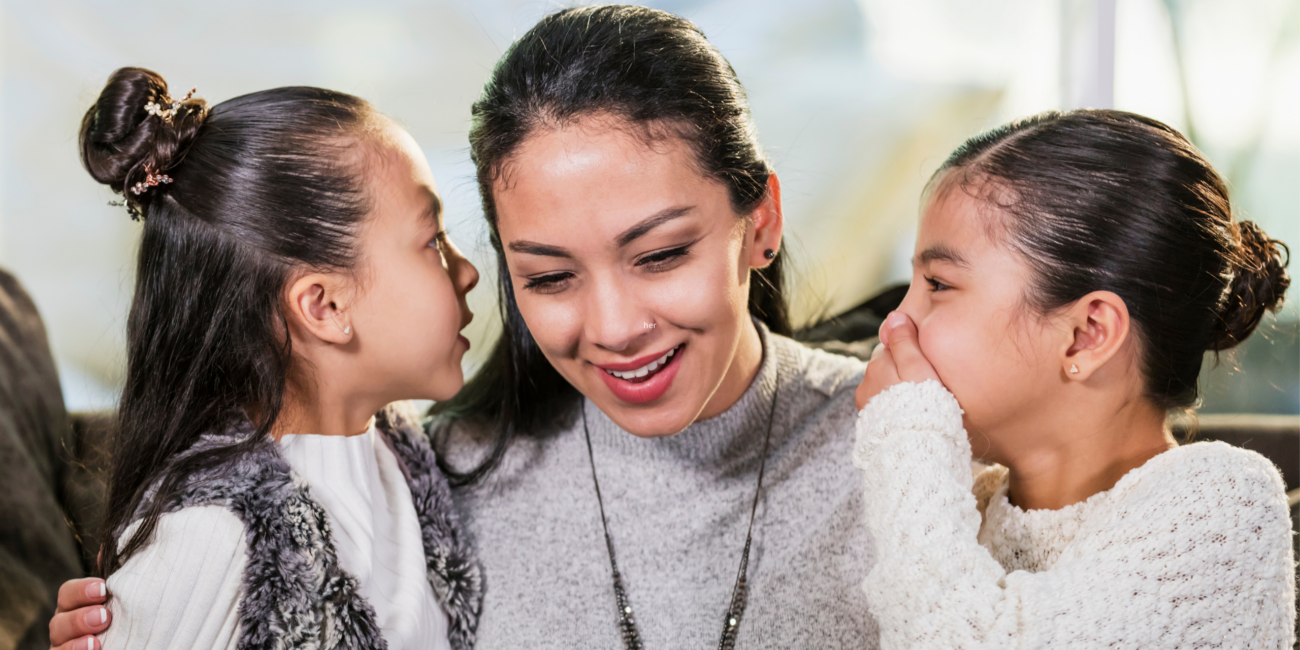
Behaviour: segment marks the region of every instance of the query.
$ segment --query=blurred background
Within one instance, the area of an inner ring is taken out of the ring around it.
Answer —
[[[966,137],[1013,118],[1049,109],[1111,107],[1152,115],[1187,133],[1231,182],[1238,211],[1300,251],[1300,0],[667,0],[646,3],[693,19],[731,61],[749,92],[761,138],[782,179],[798,319],[804,322],[849,308],[892,283],[907,281],[921,186],[946,155]],[[467,147],[470,106],[503,50],[543,15],[569,4],[526,0],[371,0],[364,4],[329,0],[229,0],[197,4],[128,0],[0,1],[0,263],[25,284],[45,319],[69,411],[111,409],[123,378],[124,334],[139,228],[78,165],[77,124],[112,70],[125,65],[145,66],[164,74],[177,97],[194,85],[211,104],[271,86],[316,85],[358,94],[406,126],[423,148],[439,181],[452,236],[486,276],[470,302],[476,314],[466,364],[472,371],[498,328],[488,247]],[[1204,412],[1300,414],[1300,312],[1294,287],[1285,308],[1239,351],[1206,366]]]

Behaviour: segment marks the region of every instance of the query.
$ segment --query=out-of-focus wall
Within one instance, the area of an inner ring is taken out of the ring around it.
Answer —
[[[79,166],[75,139],[79,121],[111,71],[125,64],[150,67],[167,77],[176,96],[194,86],[210,103],[280,85],[321,85],[363,96],[408,128],[429,157],[445,201],[451,234],[486,276],[473,296],[472,369],[496,329],[493,269],[467,149],[469,109],[494,63],[511,41],[559,3],[514,0],[338,1],[215,1],[199,5],[137,0],[0,1],[0,261],[26,284],[46,318],[70,409],[111,406],[122,377],[123,336],[139,228]],[[920,187],[949,151],[966,137],[1010,118],[1079,102],[1077,75],[1088,74],[1098,0],[910,0],[664,0],[648,4],[692,18],[731,61],[748,89],[762,140],[782,179],[795,276],[796,315],[806,319],[852,306],[888,282],[906,278]],[[1188,131],[1233,181],[1239,204],[1275,236],[1300,245],[1300,126],[1295,118],[1300,81],[1300,0],[1195,1],[1113,0],[1114,105],[1145,112]],[[1228,400],[1221,407],[1300,411],[1300,397],[1283,394],[1262,407]],[[1295,358],[1274,363],[1285,347],[1257,353],[1273,371],[1300,375]],[[1297,328],[1294,310],[1283,322],[1282,338]],[[1237,388],[1251,372],[1224,380]]]

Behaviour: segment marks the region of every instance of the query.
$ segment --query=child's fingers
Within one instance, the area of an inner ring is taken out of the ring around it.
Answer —
[[[61,585],[58,592],[57,605],[58,611],[68,611],[95,604],[100,604],[106,601],[107,592],[104,580],[97,578],[71,579]]]
[[[51,646],[51,650],[102,650],[102,644],[93,636],[86,636],[61,645],[55,646]]]
[[[878,344],[874,347],[871,355],[869,361],[875,361],[883,352],[887,351],[887,348],[883,342]]]
[[[99,633],[106,629],[111,621],[111,615],[107,608],[101,605],[96,605],[57,613],[50,621],[50,638],[52,647],[65,645],[79,641],[85,641],[84,637]]]
[[[877,347],[873,352],[872,358],[869,362],[862,381],[855,392],[855,404],[860,411],[870,399],[892,385],[901,381],[896,370],[892,356],[887,348],[882,345]]]
[[[897,311],[890,314],[886,321],[884,329],[888,331],[888,348],[895,364],[900,380],[910,382],[918,382],[930,379],[938,379],[937,373],[920,349],[917,330],[914,324],[906,314]]]

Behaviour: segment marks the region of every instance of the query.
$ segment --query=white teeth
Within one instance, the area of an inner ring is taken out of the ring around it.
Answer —
[[[673,348],[658,359],[638,369],[630,371],[623,372],[608,370],[606,372],[620,379],[628,379],[644,377],[653,372],[661,366],[666,365],[667,361],[675,354],[677,348]]]

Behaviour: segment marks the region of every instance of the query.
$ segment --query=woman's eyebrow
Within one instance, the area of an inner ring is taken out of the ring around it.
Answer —
[[[543,256],[552,257],[567,258],[571,259],[572,255],[564,248],[523,240],[508,243],[507,248],[515,252]]]
[[[914,258],[914,264],[926,265],[932,262],[939,261],[947,262],[959,267],[966,268],[970,267],[968,260],[958,251],[946,245],[940,244],[927,248]]]
[[[691,211],[696,206],[685,206],[665,209],[649,217],[628,229],[616,237],[616,243],[619,248],[625,247],[632,242],[662,224],[682,216]]]

